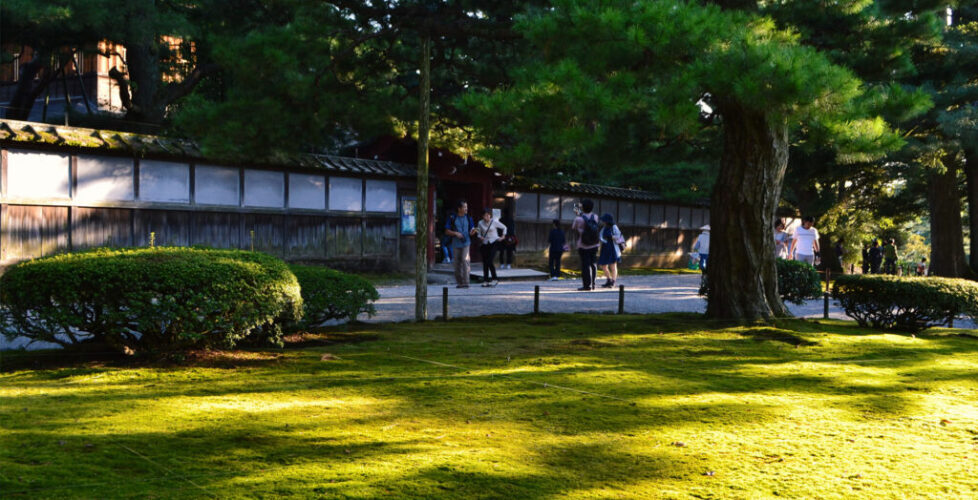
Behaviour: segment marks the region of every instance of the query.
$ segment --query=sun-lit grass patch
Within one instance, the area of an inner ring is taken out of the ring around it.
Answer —
[[[770,325],[748,327],[708,321],[690,313],[654,316],[558,315],[483,318],[421,324],[357,325],[294,336],[292,350],[214,352],[141,365],[126,361],[44,363],[45,369],[24,370],[21,355],[14,371],[0,373],[0,494],[5,498],[276,498],[909,498],[974,498],[978,492],[978,376],[978,340],[954,330],[936,330],[914,337],[858,329],[846,322],[786,320]]]

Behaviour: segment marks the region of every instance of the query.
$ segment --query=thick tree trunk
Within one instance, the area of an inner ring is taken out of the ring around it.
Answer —
[[[945,162],[946,169],[944,173],[932,173],[929,180],[928,193],[928,200],[930,208],[931,248],[930,275],[949,277],[963,277],[970,278],[974,276],[966,260],[963,247],[963,226],[961,216],[961,208],[960,185],[958,181],[959,161],[954,158],[947,158]]]
[[[762,112],[747,109],[738,102],[720,102],[720,108],[723,118],[723,151],[720,170],[711,201],[711,234],[709,258],[707,269],[709,283],[707,315],[713,318],[744,320],[770,319],[789,315],[778,294],[773,225],[788,159],[788,127],[785,121],[773,122]]]
[[[33,59],[21,66],[17,86],[4,116],[9,119],[20,120],[27,120],[30,116],[31,111],[36,100],[47,88],[54,79],[57,71],[45,62],[50,60],[49,55],[39,52],[34,55]]]
[[[965,166],[967,197],[969,214],[970,246],[969,263],[973,272],[978,273],[978,151],[972,151],[968,150],[965,155],[966,162]]]

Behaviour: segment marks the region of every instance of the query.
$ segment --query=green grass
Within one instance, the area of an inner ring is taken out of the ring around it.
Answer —
[[[491,317],[442,323],[360,326],[291,338],[301,349],[201,353],[181,365],[128,365],[117,362],[64,363],[42,355],[4,357],[7,364],[48,360],[45,369],[0,372],[0,496],[7,498],[568,498],[974,498],[978,493],[978,409],[978,341],[960,331],[936,330],[940,335],[911,337],[863,330],[841,322],[784,321],[772,326],[743,327],[707,322],[694,315],[646,316]]]
[[[415,277],[413,273],[395,272],[382,273],[370,272],[357,272],[356,275],[368,281],[376,287],[383,286],[395,286],[413,284]]]

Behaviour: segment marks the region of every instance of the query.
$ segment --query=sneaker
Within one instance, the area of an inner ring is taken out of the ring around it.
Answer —
[[[610,288],[613,286],[614,282],[610,280],[608,280],[602,285],[600,286],[603,288]]]
[[[484,287],[488,287],[492,286],[491,282],[485,281],[487,282],[483,282],[481,286]]]
[[[594,289],[591,287],[586,286],[578,288],[578,291],[589,291]]]
[[[489,285],[492,287],[494,287],[498,285],[499,283],[498,279],[496,280],[495,280]]]
[[[452,260],[451,259],[447,259],[443,261],[445,262],[444,263],[448,264],[452,263]]]
[[[556,277],[552,277],[548,280],[551,281],[556,281],[559,279]]]
[[[469,285],[468,285],[458,284],[460,285],[456,285],[456,288],[462,289],[465,288],[469,288]]]

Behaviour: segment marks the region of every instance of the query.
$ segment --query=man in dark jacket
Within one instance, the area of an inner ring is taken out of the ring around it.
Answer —
[[[549,262],[550,280],[555,281],[559,279],[561,274],[561,261],[562,255],[565,250],[566,241],[564,232],[560,227],[560,221],[557,219],[553,219],[553,227],[550,232],[548,240],[549,242]]]

